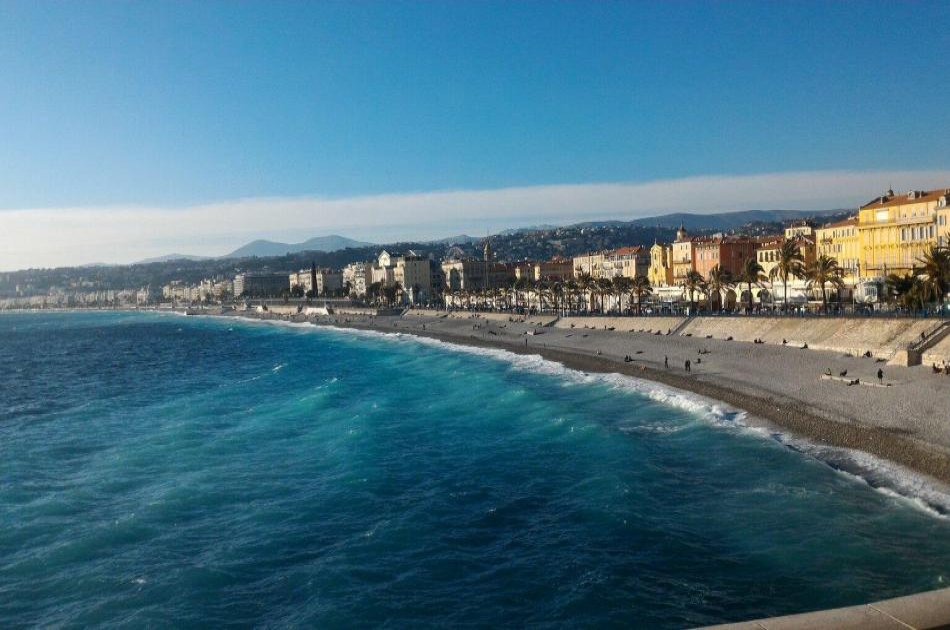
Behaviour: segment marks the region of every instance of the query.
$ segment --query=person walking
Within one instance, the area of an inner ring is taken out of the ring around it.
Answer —
[[[668,356],[665,356],[664,359],[664,366],[667,370],[669,367]]]
[[[880,367],[877,372],[877,377],[879,381],[879,383],[882,383],[884,374],[882,369]]]
[[[691,365],[689,360],[686,360],[684,364],[684,368],[686,372],[690,372],[691,370]]]

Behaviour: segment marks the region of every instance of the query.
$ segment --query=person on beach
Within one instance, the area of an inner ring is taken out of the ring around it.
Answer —
[[[667,370],[669,367],[669,365],[668,356],[665,356],[664,359],[664,366]]]
[[[880,367],[877,372],[877,377],[880,383],[884,382],[883,381],[883,375],[884,377],[883,371]]]
[[[686,360],[684,366],[686,372],[690,372],[691,370],[691,364],[689,360]]]

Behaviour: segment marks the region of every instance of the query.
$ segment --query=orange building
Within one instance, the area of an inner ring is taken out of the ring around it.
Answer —
[[[695,239],[694,269],[707,279],[711,270],[717,266],[727,271],[735,277],[742,273],[746,260],[755,257],[756,241],[752,238],[736,236],[718,236],[714,237]]]

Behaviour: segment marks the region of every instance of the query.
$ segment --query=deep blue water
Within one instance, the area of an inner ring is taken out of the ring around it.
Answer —
[[[618,378],[585,377],[533,359],[510,360],[401,338],[233,321],[152,315],[93,313],[0,316],[0,621],[5,628],[28,625],[389,627],[535,625],[681,627],[850,604],[944,586],[950,571],[950,524],[906,499],[892,496],[733,422],[732,415],[668,394],[647,395]]]

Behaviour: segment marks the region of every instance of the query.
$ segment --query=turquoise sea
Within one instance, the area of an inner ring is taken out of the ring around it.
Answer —
[[[0,315],[0,626],[363,627],[555,626],[675,628],[846,605],[946,586],[950,575],[950,522],[939,513],[940,495],[906,474],[896,485],[911,490],[906,497],[827,464],[821,450],[743,425],[743,415],[694,397],[623,377],[584,375],[535,358],[459,348],[407,337],[219,319],[125,313]],[[865,458],[865,469],[902,476]],[[862,457],[838,452],[836,466]]]

